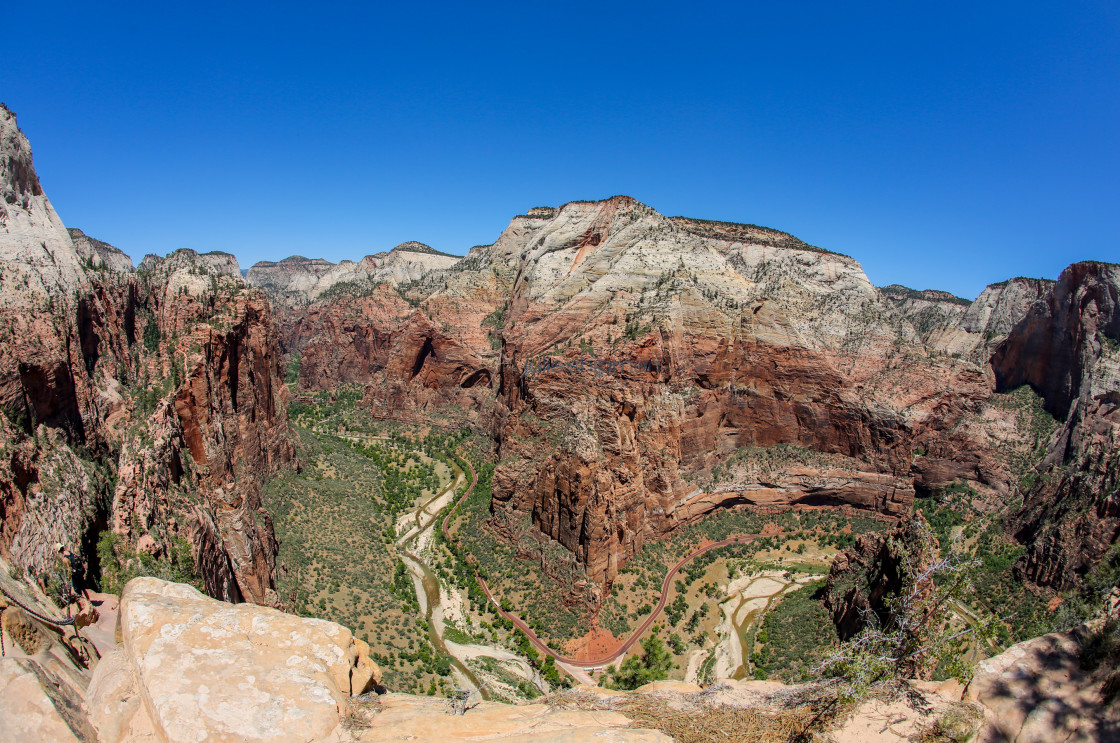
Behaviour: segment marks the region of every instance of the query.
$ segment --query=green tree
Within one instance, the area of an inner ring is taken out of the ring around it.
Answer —
[[[614,688],[631,690],[653,681],[666,679],[672,664],[672,655],[658,635],[651,635],[642,640],[641,645],[645,652],[643,656],[633,655],[626,659],[617,671],[607,670],[612,677],[608,684]]]

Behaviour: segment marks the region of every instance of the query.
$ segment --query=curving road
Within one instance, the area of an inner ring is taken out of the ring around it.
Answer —
[[[557,661],[573,666],[584,668],[596,668],[610,664],[626,653],[652,624],[667,604],[669,586],[680,569],[689,562],[711,550],[734,544],[743,544],[751,542],[761,535],[749,534],[730,538],[698,548],[675,564],[664,579],[658,603],[650,615],[635,631],[610,654],[593,660],[580,660],[562,656],[542,641],[526,623],[515,615],[502,609],[484,579],[474,570],[475,578],[499,614],[511,622],[528,637],[531,643],[540,651],[552,657]],[[441,524],[443,535],[450,542],[451,536],[448,530],[449,521],[454,512],[471,493],[477,482],[477,475],[469,459],[461,458],[471,472],[471,483],[459,500],[450,507]]]

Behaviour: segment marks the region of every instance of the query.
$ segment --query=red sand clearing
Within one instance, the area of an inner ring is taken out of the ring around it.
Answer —
[[[607,629],[596,626],[585,636],[568,641],[565,647],[565,654],[570,658],[581,661],[607,656],[623,642],[617,638]]]

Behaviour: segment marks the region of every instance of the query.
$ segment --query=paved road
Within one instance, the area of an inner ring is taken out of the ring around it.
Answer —
[[[734,544],[743,544],[751,542],[760,535],[754,534],[737,536],[698,548],[675,564],[667,575],[663,583],[658,604],[640,627],[613,651],[609,654],[593,660],[582,660],[565,657],[559,654],[542,641],[526,623],[515,615],[502,609],[484,579],[475,571],[476,579],[501,616],[507,619],[526,635],[537,649],[558,661],[574,666],[585,668],[601,667],[612,663],[627,652],[650,626],[659,615],[667,603],[669,587],[680,569],[690,561],[711,550]],[[452,541],[448,529],[449,521],[455,510],[471,493],[477,482],[477,474],[468,459],[462,459],[469,469],[472,477],[471,483],[461,498],[450,508],[442,523],[442,531],[447,540]]]

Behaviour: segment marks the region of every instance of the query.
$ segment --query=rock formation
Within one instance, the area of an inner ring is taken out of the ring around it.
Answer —
[[[300,307],[318,299],[333,289],[335,295],[357,293],[365,287],[384,283],[394,286],[405,284],[418,279],[427,271],[451,268],[460,258],[440,252],[422,243],[410,241],[401,244],[388,251],[366,256],[357,262],[347,260],[334,264],[322,259],[308,259],[301,256],[292,256],[278,262],[261,261],[255,264],[248,270],[246,277],[251,284],[266,289],[275,303],[291,307]]]
[[[286,307],[281,321],[286,349],[302,354],[299,383],[303,389],[332,389],[349,381],[366,385],[366,405],[393,418],[465,421],[491,430],[502,462],[494,476],[495,528],[529,515],[542,533],[578,555],[593,580],[607,584],[641,545],[718,508],[742,504],[848,505],[894,516],[908,511],[916,488],[926,492],[960,480],[977,484],[997,506],[1018,485],[1005,451],[1025,446],[1014,415],[992,401],[994,380],[986,358],[1029,308],[1048,293],[1052,282],[1019,278],[990,287],[972,304],[942,292],[872,287],[857,262],[767,228],[661,215],[627,196],[599,202],[575,202],[516,216],[494,244],[475,248],[451,268],[433,268],[404,286],[372,277],[341,292],[315,289],[333,267],[301,259],[262,266],[258,281]]]
[[[899,285],[889,285],[881,289],[884,298],[913,325],[924,343],[929,345],[934,334],[948,328],[959,328],[965,315],[973,303],[966,299],[938,290],[926,290],[918,291]]]
[[[169,741],[299,741],[323,739],[339,724],[339,713],[351,695],[359,695],[375,687],[381,675],[364,642],[353,637],[348,629],[322,620],[300,619],[266,607],[250,606],[237,607],[205,597],[193,588],[146,577],[131,581],[122,596],[119,615],[120,645],[97,664],[87,693],[91,721],[103,743],[140,739],[153,731],[158,739]]]
[[[104,270],[127,273],[135,270],[131,258],[114,246],[86,235],[82,230],[69,227],[68,231],[77,252],[87,269],[95,271]]]
[[[1058,740],[1085,743],[1120,739],[1120,705],[1117,701],[1114,681],[1110,693],[1107,681],[1102,684],[1102,674],[1094,671],[1088,650],[1095,628],[1080,626],[1069,631],[1050,634],[1015,645],[1003,653],[979,663],[964,697],[983,705],[986,724],[976,739],[982,743],[994,743],[1011,740],[1023,743],[1047,743]]]
[[[223,741],[324,742],[405,740],[614,741],[653,742],[671,740],[656,731],[632,727],[625,715],[604,711],[568,711],[539,704],[517,706],[473,701],[466,716],[449,715],[448,700],[381,693],[379,667],[369,658],[369,648],[346,628],[324,620],[300,618],[266,607],[230,604],[208,598],[189,586],[139,577],[128,584],[120,600],[115,645],[82,658],[67,654],[62,639],[76,637],[69,628],[58,638],[57,629],[28,618],[36,643],[15,644],[14,618],[19,610],[0,596],[6,657],[0,658],[0,726],[6,743],[28,743],[42,740],[111,743]],[[2,559],[4,591],[54,617],[59,610],[45,607],[30,587],[7,581],[7,565]]]
[[[148,255],[134,273],[129,259],[116,248],[63,226],[35,176],[29,145],[8,109],[0,109],[0,190],[4,195],[0,224],[0,514],[0,553],[25,569],[44,573],[56,566],[58,542],[87,559],[89,579],[97,576],[95,545],[99,531],[110,526],[134,544],[147,535],[157,554],[167,554],[175,538],[187,540],[210,593],[223,598],[274,603],[275,540],[268,517],[260,508],[260,481],[292,458],[278,338],[265,295],[245,285],[233,255],[182,250],[164,259]]]
[[[870,699],[831,724],[809,700],[827,698],[827,690],[815,685],[787,687],[776,682],[726,681],[706,689],[679,682],[656,682],[629,693],[583,687],[552,697],[549,702],[514,705],[469,700],[456,715],[449,700],[379,692],[380,669],[369,658],[368,649],[343,626],[320,620],[299,618],[264,607],[216,602],[188,586],[140,577],[127,585],[118,608],[116,636],[100,655],[75,656],[65,650],[77,635],[27,617],[28,635],[17,643],[13,620],[2,622],[6,656],[0,659],[0,723],[7,743],[47,740],[110,743],[197,741],[302,741],[311,743],[412,740],[661,742],[678,732],[731,731],[753,726],[755,734],[787,735],[815,719],[833,740],[914,740],[913,736],[939,728],[984,741],[1113,740],[1120,723],[1118,704],[1103,690],[1101,674],[1085,666],[1093,628],[1087,627],[1026,642],[982,663],[970,685],[913,682],[899,699]],[[57,611],[30,587],[7,580],[7,564],[0,560],[0,584],[21,602],[53,616]],[[19,611],[0,597],[2,614]]]
[[[887,532],[861,535],[854,546],[840,553],[832,563],[823,597],[824,606],[831,614],[841,641],[850,639],[866,626],[869,613],[874,613],[881,620],[887,620],[887,601],[901,592],[905,585],[903,550],[913,566],[925,569],[934,558],[922,536],[926,523],[920,513]]]
[[[1023,507],[1014,518],[1016,537],[1030,548],[1020,563],[1021,572],[1034,582],[1068,589],[1099,560],[1120,535],[1120,265],[1080,262],[1065,269],[1053,289],[1018,322],[991,358],[998,389],[1008,389],[1027,383],[1043,397],[1047,409],[1063,423],[1032,475],[1032,484]]]
[[[1047,295],[1054,285],[1054,281],[1042,279],[1016,278],[988,286],[975,301],[971,303],[957,322],[944,324],[929,340],[931,346],[945,352],[965,356],[971,355],[972,359],[986,365],[992,347],[1003,339],[1020,319],[1024,317],[1033,304]]]

